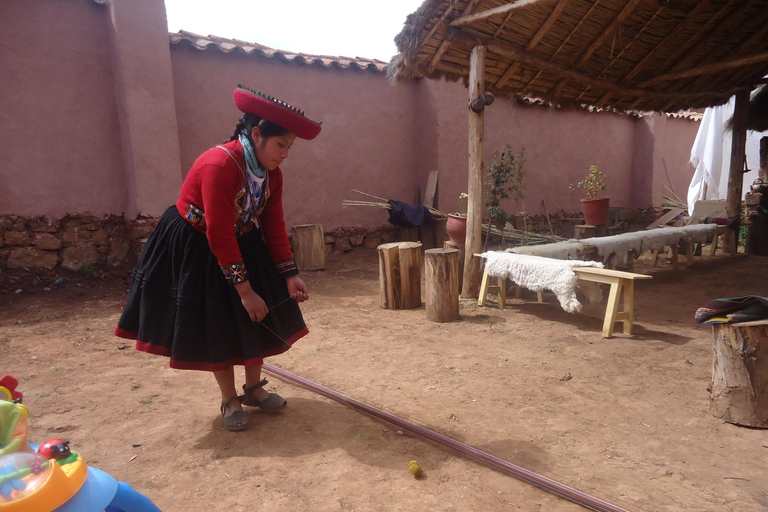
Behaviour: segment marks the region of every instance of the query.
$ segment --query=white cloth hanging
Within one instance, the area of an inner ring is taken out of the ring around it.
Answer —
[[[728,181],[730,170],[732,132],[725,129],[725,124],[732,118],[735,106],[735,97],[732,97],[726,104],[706,109],[691,151],[690,163],[696,168],[688,190],[687,200],[689,216],[693,214],[695,203],[699,200],[727,200]],[[760,138],[767,136],[768,132],[747,131],[746,152],[748,173],[743,174],[742,199],[758,175]],[[751,94],[757,94],[759,88]]]
[[[727,193],[727,179],[725,189],[720,186],[722,175],[723,164],[724,116],[725,105],[706,109],[691,151],[690,163],[695,166],[695,172],[688,190],[687,200],[689,214],[693,213],[695,204],[698,200],[725,199],[723,193]]]

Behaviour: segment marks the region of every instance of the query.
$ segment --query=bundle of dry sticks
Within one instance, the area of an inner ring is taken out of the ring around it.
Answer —
[[[491,227],[491,236],[494,240],[501,241],[510,245],[535,245],[556,242],[564,239],[554,235],[549,235],[514,229],[509,224],[503,231],[494,226]],[[353,191],[378,200],[378,202],[351,200],[343,200],[343,206],[357,206],[376,207],[389,210],[390,206],[388,200],[358,190],[352,189]],[[446,219],[449,215],[435,208],[427,207],[434,219]],[[487,222],[483,222],[482,227],[484,236],[488,231],[488,227]]]

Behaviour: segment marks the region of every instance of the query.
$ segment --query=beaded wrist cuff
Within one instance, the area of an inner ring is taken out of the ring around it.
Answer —
[[[238,284],[244,282],[248,280],[248,274],[246,269],[244,263],[240,262],[240,263],[231,264],[229,267],[221,267],[222,272],[223,272],[226,279],[231,280],[233,284]]]

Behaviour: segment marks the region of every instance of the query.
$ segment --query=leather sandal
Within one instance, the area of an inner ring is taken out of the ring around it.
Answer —
[[[225,415],[226,412],[231,402],[239,397],[231,397],[228,401],[221,402],[221,412],[224,422],[224,427],[230,431],[244,431],[247,427],[247,413],[241,410],[232,412],[229,416]]]
[[[263,387],[269,382],[265,379],[252,386],[248,387],[243,384],[244,394],[238,397],[241,403],[246,406],[257,407],[266,412],[276,412],[284,408],[287,404],[286,399],[275,393],[269,393],[266,399],[260,401],[254,398],[251,394],[253,391]]]

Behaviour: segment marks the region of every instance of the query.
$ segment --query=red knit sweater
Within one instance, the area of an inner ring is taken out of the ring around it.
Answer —
[[[196,160],[184,181],[176,205],[178,212],[198,230],[205,233],[212,251],[223,270],[234,264],[242,264],[243,260],[236,240],[237,214],[235,207],[236,196],[246,193],[243,174],[234,159],[226,152],[220,148],[211,148]],[[269,188],[270,193],[263,211],[259,216],[260,225],[271,259],[282,276],[287,277],[298,273],[290,246],[285,226],[282,199],[283,176],[279,167],[268,172]],[[245,168],[242,145],[236,140],[222,145],[234,154],[241,166]],[[186,213],[190,204],[204,212],[204,223],[192,222]]]

